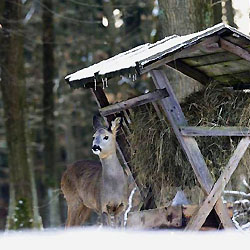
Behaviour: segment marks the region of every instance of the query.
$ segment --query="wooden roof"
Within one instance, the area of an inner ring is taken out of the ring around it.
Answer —
[[[88,67],[78,71],[65,77],[66,81],[74,88],[85,87],[92,87],[101,81],[104,85],[108,78],[119,75],[128,74],[133,76],[142,74],[166,64],[197,80],[203,84],[207,84],[212,80],[216,80],[227,86],[232,86],[235,88],[250,88],[250,37],[240,32],[234,28],[224,24],[219,24],[203,31],[183,36],[174,35],[165,38],[153,44],[148,43],[144,44]]]

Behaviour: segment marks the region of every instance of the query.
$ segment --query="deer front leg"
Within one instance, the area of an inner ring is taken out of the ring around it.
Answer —
[[[115,226],[122,227],[124,226],[124,212],[125,214],[124,208],[125,208],[123,203],[121,203],[117,208],[115,212]]]
[[[116,227],[124,227],[124,212],[120,212],[122,213],[115,215],[115,223]]]
[[[103,212],[101,215],[101,223],[103,226],[107,226],[110,225],[110,221],[109,217],[107,213]]]

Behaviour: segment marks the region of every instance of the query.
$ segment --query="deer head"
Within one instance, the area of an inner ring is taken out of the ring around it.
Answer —
[[[111,122],[111,124],[110,128],[106,128],[102,125],[101,121],[100,116],[94,116],[93,121],[93,125],[95,130],[95,134],[93,136],[92,150],[94,154],[97,154],[102,160],[102,158],[106,158],[112,154],[116,153],[116,134],[121,122],[121,118],[119,117],[115,118],[115,120]]]

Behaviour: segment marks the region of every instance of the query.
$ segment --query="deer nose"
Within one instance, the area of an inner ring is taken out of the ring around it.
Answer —
[[[96,152],[97,151],[102,151],[100,146],[96,145],[93,145],[92,148],[92,150]]]

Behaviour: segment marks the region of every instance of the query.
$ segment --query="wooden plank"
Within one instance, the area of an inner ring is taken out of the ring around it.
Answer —
[[[162,207],[154,209],[145,210],[141,211],[131,212],[128,215],[127,224],[126,224],[128,228],[146,229],[159,228],[181,228],[185,227],[187,222],[189,222],[191,218],[199,209],[199,205],[187,205],[171,206],[173,205],[166,207]],[[233,214],[232,204],[228,203],[225,205],[230,218],[234,215]],[[214,221],[206,221],[205,225],[209,223],[217,223]]]
[[[225,168],[223,172],[215,184],[213,188],[207,197],[196,215],[192,217],[185,230],[199,230],[204,223],[208,215],[221,195],[226,185],[230,179],[233,173],[236,169],[241,158],[242,158],[250,143],[250,137],[248,137],[241,139],[241,140],[229,161]]]
[[[182,227],[182,207],[180,206],[171,206],[167,207],[159,208],[155,209],[151,209],[137,212],[132,212],[128,214],[127,227],[141,229],[160,228],[164,227],[165,228],[177,228]]]
[[[250,71],[250,62],[247,61],[243,59],[238,60],[232,61],[217,63],[215,64],[200,66],[194,68],[202,72],[208,76],[213,78],[214,77],[227,74],[229,75],[233,75],[233,74]]]
[[[221,46],[221,48],[234,54],[250,62],[250,52],[249,52],[243,48],[241,48],[241,47],[226,40],[222,38],[220,38],[219,42]]]
[[[185,136],[250,136],[250,128],[246,127],[203,127],[186,126],[188,127],[180,127],[181,134]]]
[[[250,44],[249,39],[246,38],[238,35],[239,34],[231,34],[233,35],[225,36],[222,37],[223,39],[228,41],[234,44],[236,44],[241,47],[246,49],[250,47]]]
[[[150,72],[154,82],[156,88],[166,88],[169,94],[169,98],[165,98],[160,101],[168,119],[172,127],[179,142],[187,156],[188,159],[195,173],[203,191],[208,195],[212,189],[213,183],[212,177],[208,170],[207,166],[203,157],[200,151],[197,143],[195,139],[191,137],[182,136],[179,130],[179,126],[187,126],[187,122],[179,104],[169,83],[164,70],[154,70]],[[233,226],[232,222],[226,211],[225,207],[221,198],[216,203],[215,209],[225,229],[226,228],[232,228]]]
[[[99,112],[102,114],[100,115],[106,116],[120,112],[127,109],[142,105],[148,103],[164,98],[168,96],[167,90],[165,89],[158,89],[154,91],[137,97],[132,98],[128,100],[124,101],[111,105],[107,106],[103,108],[99,109]]]
[[[226,83],[230,83],[230,85],[241,83],[243,83],[250,84],[250,72],[249,70],[244,72],[239,73],[229,74],[225,74],[218,76],[214,77],[215,80]]]
[[[226,52],[222,52],[220,53],[215,53],[207,55],[203,55],[194,57],[183,58],[182,61],[190,66],[194,66],[194,67],[207,65],[217,63],[228,61],[240,60],[239,56],[235,55],[231,53]]]
[[[191,67],[183,62],[179,59],[176,60],[168,63],[167,64],[167,65],[175,69],[192,78],[196,80],[205,85],[206,85],[213,80],[209,77],[200,71],[192,67]]]
[[[193,215],[197,213],[200,207],[197,205],[182,205],[182,208],[183,216],[187,222],[188,223],[192,217]],[[227,212],[228,213],[230,218],[234,217],[233,216],[233,203],[231,203],[227,202],[225,205]]]
[[[171,61],[178,59],[202,55],[207,54],[215,53],[219,52],[223,52],[223,49],[218,45],[219,37],[217,36],[212,36],[201,41],[196,44],[189,44],[187,48],[186,46],[185,48],[178,51],[175,51],[174,53],[167,56],[154,62],[144,66],[141,70],[140,68],[140,74],[143,74],[161,66]]]
[[[210,174],[207,168],[203,157],[194,138],[182,136],[179,130],[179,127],[188,125],[179,103],[175,96],[166,76],[164,70],[152,70],[151,73],[154,82],[157,88],[164,88],[166,87],[169,94],[169,98],[165,98],[160,101],[170,123],[174,131],[179,142],[187,156],[194,170],[199,182],[200,182],[201,186],[204,191],[209,193],[212,187],[213,182]]]
[[[225,230],[229,229],[230,230],[235,229],[235,227],[228,213],[228,211],[221,197],[217,199],[217,201],[214,208]]]

